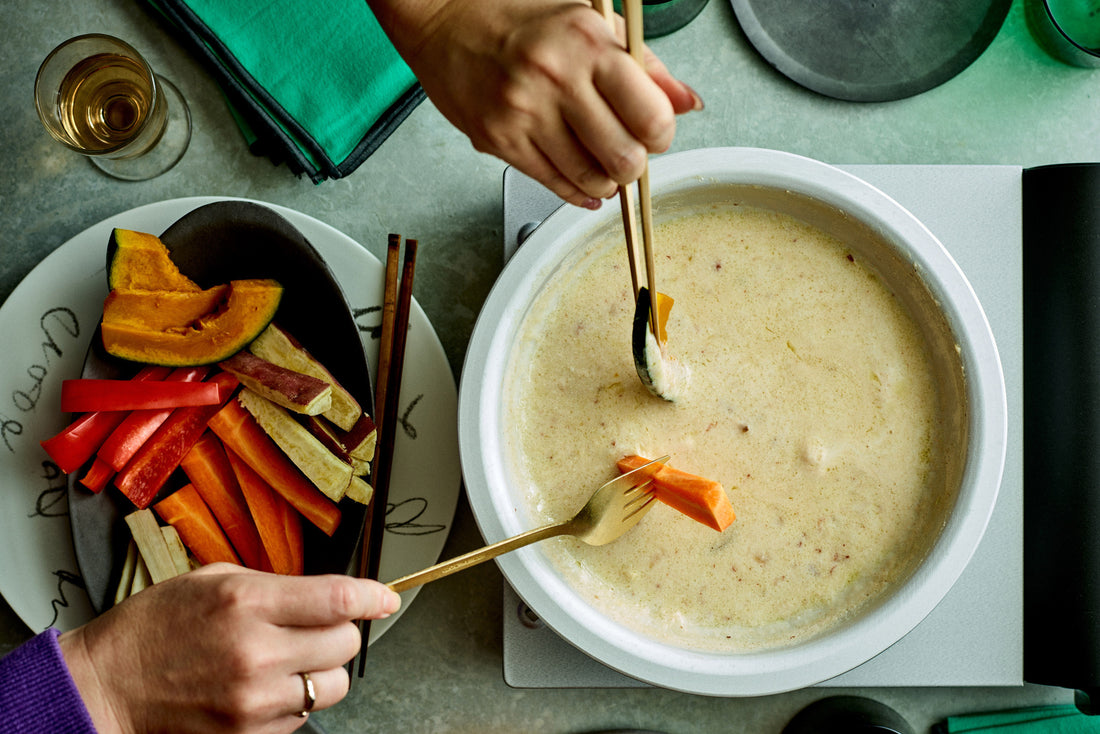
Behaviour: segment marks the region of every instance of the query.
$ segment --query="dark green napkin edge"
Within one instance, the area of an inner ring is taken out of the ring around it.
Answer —
[[[193,11],[182,0],[145,0],[146,4],[171,25],[173,33],[203,64],[222,88],[236,115],[243,119],[255,137],[249,146],[253,153],[270,157],[275,164],[284,163],[296,174],[306,174],[315,183],[348,175],[366,160],[397,128],[426,97],[419,84],[414,84],[386,110],[370,128],[356,147],[339,163],[334,162],[319,143],[292,118],[278,102],[249,74],[232,53]]]
[[[1020,730],[1033,724],[1041,726],[1041,722],[1070,719],[1078,721],[1080,725],[1073,727],[1083,732],[1093,732],[1100,728],[1100,720],[1083,714],[1074,704],[1048,704],[998,711],[970,713],[950,716],[932,727],[929,734],[963,734],[974,731],[987,732],[997,728],[1009,731]]]

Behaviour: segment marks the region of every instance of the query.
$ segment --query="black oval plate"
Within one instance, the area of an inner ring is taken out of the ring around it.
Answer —
[[[351,310],[336,279],[313,246],[290,222],[269,208],[248,202],[226,201],[200,206],[171,225],[161,236],[182,272],[204,288],[234,279],[273,278],[285,286],[276,321],[302,342],[367,409],[373,413],[371,380],[358,329]],[[99,494],[90,493],[76,482],[87,467],[69,475],[68,495],[75,554],[93,608],[98,614],[112,606],[130,536],[123,518],[134,506],[112,485]],[[331,538],[304,521],[306,573],[345,573],[362,530],[365,507],[348,499],[341,502],[342,521]],[[136,371],[136,365],[112,358],[104,352],[97,330],[87,355],[83,371],[84,377],[126,377]],[[163,497],[187,481],[179,469],[157,496]]]

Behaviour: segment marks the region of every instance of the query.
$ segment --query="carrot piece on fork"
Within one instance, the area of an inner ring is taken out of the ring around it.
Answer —
[[[720,532],[724,530],[735,520],[736,516],[725,490],[719,482],[682,471],[664,464],[657,464],[651,468],[643,469],[641,473],[652,478],[655,497],[659,500],[689,517]],[[623,473],[645,466],[651,460],[635,455],[624,456],[617,463],[618,470]]]

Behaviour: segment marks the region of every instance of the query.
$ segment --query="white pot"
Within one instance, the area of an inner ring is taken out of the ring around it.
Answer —
[[[707,695],[757,696],[801,688],[839,675],[874,657],[912,630],[942,599],[961,574],[980,541],[996,501],[1004,463],[1007,434],[1007,410],[1004,381],[993,335],[973,290],[949,254],[921,223],[885,194],[848,173],[808,158],[761,149],[721,148],[690,151],[654,159],[650,168],[655,208],[662,211],[707,197],[738,196],[742,201],[794,215],[840,237],[878,271],[924,326],[943,374],[941,386],[952,398],[960,450],[954,456],[957,493],[944,502],[942,526],[905,580],[874,607],[830,631],[793,646],[747,653],[715,653],[674,647],[626,627],[595,609],[562,579],[536,545],[503,557],[498,561],[507,581],[548,626],[576,647],[615,670],[658,686]],[[611,202],[597,213],[565,206],[543,221],[508,264],[489,295],[473,332],[460,384],[459,425],[460,449],[466,488],[475,517],[487,542],[494,542],[530,529],[519,491],[510,485],[501,397],[510,348],[531,301],[568,252],[619,220],[618,204]]]

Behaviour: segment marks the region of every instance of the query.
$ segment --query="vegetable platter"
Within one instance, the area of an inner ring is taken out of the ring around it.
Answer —
[[[22,569],[19,573],[0,572],[0,590],[19,615],[35,630],[51,625],[70,629],[101,608],[118,575],[129,532],[119,516],[120,493],[91,494],[79,487],[70,488],[73,542],[70,546],[59,521],[25,510],[42,508],[44,492],[34,466],[51,473],[51,495],[57,503],[59,473],[35,444],[59,431],[70,418],[58,409],[61,382],[77,377],[117,377],[120,366],[93,348],[85,355],[107,291],[105,256],[111,232],[116,227],[163,234],[181,270],[206,286],[224,276],[281,279],[287,287],[277,322],[303,334],[305,345],[369,406],[370,392],[367,363],[373,363],[376,346],[371,329],[381,297],[381,265],[358,244],[320,222],[287,209],[245,201],[197,198],[157,203],[112,217],[70,240],[33,271],[0,309],[0,330],[13,337],[9,344],[27,343],[26,355],[13,349],[13,369],[21,360],[38,369],[35,359],[44,353],[34,329],[52,327],[57,346],[34,408],[24,411],[17,435],[9,422],[7,456],[0,458],[0,471],[14,490],[4,500],[11,512],[3,513],[12,547],[0,563]],[[436,560],[453,517],[459,484],[453,380],[444,354],[425,315],[416,307],[410,337],[411,365],[402,390],[408,401],[405,430],[399,437],[395,488],[389,508],[382,575],[396,575]],[[344,571],[362,524],[353,506],[331,540],[319,532],[307,542],[307,571]],[[276,255],[272,247],[291,247],[299,259],[288,273],[277,269],[291,257]],[[0,380],[18,388],[19,373],[4,368]],[[93,603],[85,606],[79,587],[85,583]],[[372,641],[388,629],[388,623],[373,627]],[[183,243],[189,236],[203,243],[191,251]],[[327,264],[341,279],[326,284]],[[40,283],[57,280],[69,281],[45,290]],[[339,289],[347,293],[351,308],[345,305]],[[297,235],[303,242],[286,243]]]

